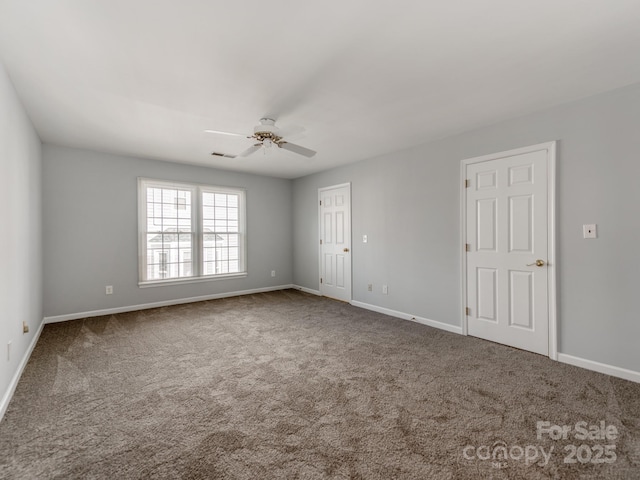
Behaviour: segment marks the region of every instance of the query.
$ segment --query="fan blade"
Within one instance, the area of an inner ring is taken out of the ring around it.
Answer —
[[[309,157],[313,157],[317,152],[298,145],[294,144],[284,141],[277,143],[279,147],[304,156]]]
[[[231,132],[227,132],[214,130],[206,130],[203,132],[207,133],[222,134],[220,135],[236,136],[243,137],[247,138],[248,136],[245,134],[240,134]]]
[[[245,157],[250,155],[261,148],[262,146],[262,144],[255,144],[242,152],[237,156],[241,157]]]

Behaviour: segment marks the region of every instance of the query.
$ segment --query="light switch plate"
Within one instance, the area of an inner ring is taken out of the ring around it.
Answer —
[[[583,237],[586,239],[593,238],[597,238],[597,225],[595,224],[587,224],[583,225]]]
[[[368,238],[367,235],[363,235],[362,239],[363,243],[367,243],[368,242]]]

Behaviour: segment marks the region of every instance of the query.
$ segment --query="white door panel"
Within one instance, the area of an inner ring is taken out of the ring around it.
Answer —
[[[333,268],[335,255],[324,253],[324,269],[322,278],[325,285],[332,287],[334,286],[334,279]]]
[[[350,185],[325,188],[319,190],[320,204],[320,216],[321,222],[320,255],[321,259],[320,266],[320,291],[322,295],[345,301],[351,301],[351,235],[350,212]]]
[[[548,204],[548,177],[550,165],[550,152],[547,147],[536,150],[467,163],[465,169],[468,186],[465,191],[465,201],[467,246],[466,263],[467,318],[468,334],[545,355],[549,354],[548,242],[549,215]],[[541,266],[535,265],[538,258],[545,263]]]

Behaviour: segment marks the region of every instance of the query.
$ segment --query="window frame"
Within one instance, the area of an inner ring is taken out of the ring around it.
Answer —
[[[237,187],[227,187],[205,184],[180,182],[142,177],[138,177],[138,286],[142,288],[147,287],[216,281],[233,278],[241,278],[247,276],[246,191],[245,189]],[[193,235],[191,254],[191,268],[193,276],[146,280],[147,270],[147,192],[148,188],[156,188],[189,190],[191,194],[191,231]],[[209,232],[204,232],[203,209],[203,193],[233,194],[238,196],[238,272],[218,274],[204,274],[203,258],[204,254],[204,234]]]

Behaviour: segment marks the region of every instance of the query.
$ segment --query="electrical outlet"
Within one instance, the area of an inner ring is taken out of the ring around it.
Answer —
[[[373,290],[373,286],[372,284],[368,284],[368,287],[367,288],[369,292],[372,292]]]
[[[368,241],[368,237],[367,235],[363,235],[362,239],[363,243],[367,243]]]
[[[382,293],[386,295],[387,293],[388,295],[388,286],[386,285],[382,285]]]
[[[276,272],[277,271],[273,270],[271,272],[271,277],[275,277],[276,276]]]
[[[113,293],[113,286],[109,285],[105,287],[105,294],[108,295],[114,294]]]

